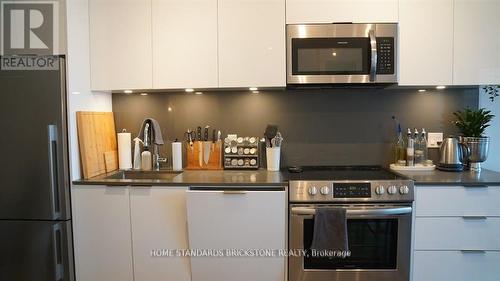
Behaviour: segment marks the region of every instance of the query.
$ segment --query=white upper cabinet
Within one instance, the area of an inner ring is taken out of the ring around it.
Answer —
[[[285,0],[218,0],[218,51],[219,73],[219,87],[282,87],[286,85],[285,75],[286,70],[285,53]]]
[[[151,9],[151,1],[139,0],[89,0],[89,6],[91,75],[91,84],[92,90],[142,89],[152,88],[152,64]]]
[[[454,27],[454,63],[453,72],[455,85],[470,85],[493,84],[500,84],[500,38],[499,34],[500,26],[500,1],[496,0],[455,0]]]
[[[153,87],[157,89],[182,88],[210,88],[218,86],[217,54],[217,0],[152,0],[152,13],[153,53]]]
[[[323,23],[344,22],[367,23],[390,22],[398,22],[398,0],[286,0],[286,21],[288,24],[297,23]]]
[[[453,77],[453,0],[400,0],[399,13],[399,33],[400,37],[399,82],[400,85],[451,85]]]

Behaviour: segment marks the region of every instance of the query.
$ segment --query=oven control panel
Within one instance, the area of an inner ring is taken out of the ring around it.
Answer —
[[[410,202],[414,200],[413,181],[407,180],[400,180],[396,181],[290,181],[289,186],[289,201],[292,202],[382,202]]]
[[[333,188],[333,198],[371,198],[371,183],[334,183]]]

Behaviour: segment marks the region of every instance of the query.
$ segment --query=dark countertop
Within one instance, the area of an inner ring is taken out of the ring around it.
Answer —
[[[438,170],[432,171],[417,171],[413,172],[405,171],[404,172],[400,171],[396,172],[402,175],[414,180],[416,185],[466,185],[470,186],[479,185],[500,185],[500,173],[490,170],[482,169],[482,171],[478,173],[478,172],[465,171],[461,172],[447,172]]]
[[[108,185],[157,186],[239,186],[262,187],[277,187],[288,186],[287,182],[283,177],[282,173],[278,172],[269,172],[263,169],[246,171],[219,170],[215,171],[209,170],[187,170],[175,176],[171,179],[120,179],[116,178],[109,179],[108,177],[115,175],[120,172],[114,172],[87,179],[83,179],[72,182],[76,185]]]
[[[120,172],[114,172],[102,175],[89,179],[84,179],[73,181],[74,185],[102,185],[145,186],[204,186],[211,187],[215,186],[238,187],[244,186],[255,187],[270,187],[287,186],[290,175],[287,171],[279,172],[269,172],[263,168],[258,170],[246,171],[218,170],[219,171],[202,170],[198,171],[192,170],[187,170],[177,175],[170,179],[128,179],[110,178]],[[461,172],[446,172],[437,170],[426,172],[400,172],[402,171],[395,172],[414,180],[416,185],[500,185],[500,173],[494,171],[483,169],[480,173],[467,171]]]

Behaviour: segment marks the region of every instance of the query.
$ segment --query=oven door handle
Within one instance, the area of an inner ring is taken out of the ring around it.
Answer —
[[[347,209],[345,214],[348,216],[382,216],[399,215],[410,214],[412,211],[412,207],[393,207],[391,208],[371,208]],[[315,215],[317,208],[299,207],[291,207],[291,213],[295,215]]]
[[[369,36],[371,52],[371,56],[370,75],[370,82],[375,82],[376,78],[377,70],[377,58],[378,54],[377,45],[377,40],[375,35],[375,31],[373,29],[369,31]]]

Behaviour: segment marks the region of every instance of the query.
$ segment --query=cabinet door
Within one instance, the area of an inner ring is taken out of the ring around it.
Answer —
[[[417,186],[415,199],[416,207],[416,217],[422,217],[431,216],[429,217],[446,216],[500,216],[500,204],[497,203],[500,201],[500,186],[478,187],[450,186]]]
[[[72,190],[73,231],[76,275],[78,281],[133,281],[132,256],[129,198],[129,190],[125,187],[83,186],[75,186]]]
[[[500,1],[496,0],[455,0],[454,27],[454,85],[500,84],[500,38],[499,34],[500,18],[499,14],[500,8]]]
[[[281,257],[261,257],[231,256],[224,250],[267,249],[285,249],[286,225],[286,191],[247,191],[243,193],[225,193],[221,191],[188,191],[187,198],[189,244],[191,249],[211,249],[224,251],[224,257],[191,257],[192,281],[256,281],[285,281],[285,259]]]
[[[152,88],[152,70],[151,1],[141,0],[89,0],[90,41],[91,73],[91,85],[93,90],[145,89]]]
[[[414,255],[413,281],[497,281],[500,274],[500,252],[495,251],[477,252],[445,251],[416,251]]]
[[[453,65],[453,0],[401,0],[399,9],[400,29],[400,57],[399,64],[400,74],[399,85],[452,85]]]
[[[161,250],[168,249],[188,249],[187,236],[186,209],[186,187],[156,187],[154,188],[132,188],[130,198],[134,267],[134,271],[135,281],[153,281],[157,280],[170,281],[190,281],[190,269],[189,258],[185,257],[175,257],[161,256]],[[158,251],[151,255],[154,250]]]
[[[398,22],[398,0],[286,0],[286,20],[287,24],[316,23],[350,22],[361,23],[394,22]]]
[[[161,89],[176,88],[209,88],[218,86],[217,53],[217,0],[153,0],[152,4],[153,20],[153,87]]]
[[[286,65],[285,56],[285,0],[218,0],[218,27],[219,87],[280,87],[285,86]]]

